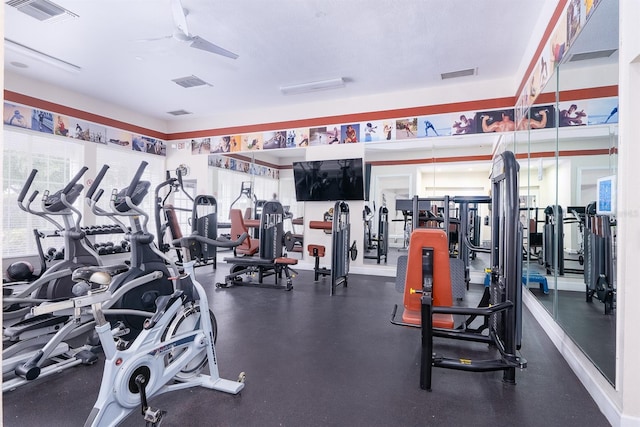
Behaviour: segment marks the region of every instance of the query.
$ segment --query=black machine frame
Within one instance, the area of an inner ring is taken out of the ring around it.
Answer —
[[[197,195],[193,197],[184,188],[181,168],[176,169],[177,177],[171,177],[167,170],[167,179],[155,187],[155,212],[156,230],[159,249],[165,253],[175,248],[179,264],[183,262],[181,249],[163,240],[168,228],[171,232],[173,239],[179,239],[183,236],[181,230],[172,230],[171,211],[185,211],[191,213],[190,222],[191,227],[190,231],[211,240],[216,240],[218,236],[217,202],[214,196],[208,195]],[[212,264],[213,269],[217,269],[217,247],[206,243],[206,240],[189,240],[190,257],[195,261],[196,267]],[[192,208],[188,209],[167,205],[166,202],[171,194],[179,189],[192,201]],[[160,193],[166,187],[170,188],[163,198]]]
[[[265,202],[262,206],[260,217],[259,234],[259,247],[258,256],[238,256],[224,258],[224,261],[231,264],[230,272],[225,278],[223,283],[217,283],[215,287],[224,288],[232,286],[246,286],[263,287],[279,289],[292,290],[293,286],[292,278],[298,273],[289,266],[296,264],[297,260],[286,257],[283,251],[284,234],[283,232],[284,210],[280,202],[274,200]],[[272,275],[276,277],[273,284],[264,283],[264,278]],[[248,278],[257,273],[258,281],[253,281]],[[286,283],[282,283],[281,279],[284,272],[286,279]],[[249,276],[246,280],[242,279],[245,275]],[[237,237],[232,235],[232,239]]]
[[[479,372],[503,370],[503,382],[515,384],[516,368],[526,368],[527,361],[516,353],[521,347],[522,286],[521,282],[522,268],[521,264],[522,226],[519,220],[518,185],[518,165],[512,152],[504,152],[494,158],[491,178],[492,184],[491,220],[492,228],[490,301],[489,307],[450,307],[434,306],[432,296],[433,285],[429,277],[433,275],[433,266],[423,260],[423,286],[421,300],[421,329],[420,388],[431,391],[433,367]],[[467,358],[450,358],[434,354],[433,337],[439,337],[487,343],[497,348],[499,355],[496,359],[474,360]],[[471,316],[488,316],[489,333],[486,335],[461,329],[452,330],[433,328],[433,316],[437,313]],[[433,259],[427,254],[423,254],[423,259]],[[423,252],[428,252],[429,248],[424,248]]]

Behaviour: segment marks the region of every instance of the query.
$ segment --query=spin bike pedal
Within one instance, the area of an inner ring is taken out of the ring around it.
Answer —
[[[166,413],[166,411],[149,407],[144,411],[144,419],[148,426],[159,427],[163,420],[163,418]]]

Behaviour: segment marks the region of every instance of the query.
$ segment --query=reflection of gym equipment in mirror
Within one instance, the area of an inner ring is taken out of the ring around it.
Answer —
[[[410,242],[404,294],[402,321],[395,321],[397,304],[393,311],[391,323],[407,326],[420,327],[422,332],[420,383],[422,389],[431,390],[432,368],[437,367],[478,372],[503,370],[503,382],[515,384],[516,368],[525,368],[527,362],[516,353],[521,347],[522,309],[521,261],[522,229],[519,221],[518,202],[518,165],[512,152],[505,152],[495,158],[492,176],[491,225],[492,233],[489,299],[484,307],[471,308],[453,305],[453,294],[450,269],[449,242],[446,229],[422,228],[413,230]],[[497,349],[499,355],[495,359],[477,360],[466,358],[450,358],[434,354],[433,336],[492,344],[490,348]],[[457,329],[454,315],[461,315],[467,318],[483,317],[489,330],[488,335],[482,333],[483,328],[476,330],[468,328],[468,322],[463,321]]]
[[[331,282],[330,295],[334,295],[336,289],[340,284],[347,288],[350,259],[355,260],[357,256],[356,241],[349,245],[350,237],[349,206],[345,201],[337,201],[334,206],[332,212],[328,212],[325,216],[323,221],[310,221],[309,226],[310,229],[322,230],[326,233],[331,233],[332,239],[331,268],[320,267],[320,258],[324,257],[326,249],[323,245],[308,244],[307,248],[310,256],[314,257],[315,261],[314,266],[314,281],[318,281],[320,276],[331,276]]]
[[[610,215],[598,215],[596,211],[596,202],[587,205],[586,214],[586,225],[584,229],[585,255],[584,281],[586,286],[586,302],[592,302],[594,296],[604,304],[604,314],[613,314],[616,304],[616,220]]]
[[[566,273],[579,274],[581,275],[585,273],[583,268],[568,267],[567,262],[576,263],[581,266],[584,264],[584,259],[585,215],[585,207],[569,206],[566,213],[562,207],[557,205],[552,205],[545,208],[544,213],[545,219],[542,236],[542,252],[543,256],[539,259],[540,264],[544,266],[547,275],[551,275],[556,274],[561,276]],[[565,248],[565,225],[577,225],[577,230],[578,249],[573,249]],[[570,257],[568,252],[572,252],[575,258]]]
[[[451,266],[454,299],[464,299],[465,290],[469,288],[470,278],[470,261],[476,257],[476,253],[488,253],[489,249],[480,246],[480,230],[481,222],[478,213],[478,205],[491,203],[491,198],[484,196],[451,196],[421,198],[415,196],[410,200],[396,200],[396,209],[401,209],[410,226],[411,231],[422,228],[432,228],[446,230]],[[407,256],[399,256],[398,261],[398,271],[402,272],[406,269]]]
[[[383,205],[379,208],[377,216],[377,233],[375,236],[372,231],[372,224],[374,215],[370,208],[366,205],[363,211],[364,231],[364,259],[375,259],[379,265],[383,257],[386,265],[387,262],[388,244],[389,236],[388,215],[389,213],[383,198]],[[369,253],[375,250],[375,255]]]
[[[283,244],[284,240],[283,226],[284,212],[282,205],[276,201],[267,201],[262,205],[258,228],[259,239],[248,238],[235,248],[236,256],[223,259],[231,265],[230,272],[225,278],[223,283],[218,283],[216,287],[225,288],[232,286],[247,286],[264,287],[289,290],[293,289],[292,278],[298,273],[290,267],[297,264],[298,260],[285,256]],[[245,233],[249,234],[249,228],[245,223],[244,217],[239,209],[231,209],[230,213],[231,219],[231,236],[232,240]],[[271,275],[275,276],[275,282],[271,284],[266,284],[263,279]],[[282,273],[286,278],[286,285],[281,283]]]
[[[493,200],[487,196],[455,196],[450,199],[459,206],[459,220],[458,239],[457,258],[460,259],[464,268],[464,280],[467,291],[471,280],[470,275],[470,260],[476,258],[477,252],[490,253],[489,248],[480,247],[480,231],[481,221],[479,213],[478,215],[479,204],[490,204]]]

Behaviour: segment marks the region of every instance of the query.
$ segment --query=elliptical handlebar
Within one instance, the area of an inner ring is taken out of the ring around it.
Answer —
[[[72,180],[68,183],[67,184],[62,191],[63,194],[68,194],[74,186],[80,179],[88,169],[88,167],[84,166],[83,166],[80,171],[76,174]]]
[[[109,166],[105,164],[99,172],[86,194],[86,198],[91,199],[98,188],[104,177],[109,168]]]
[[[94,202],[97,203],[104,193],[104,189],[100,189],[94,198]]]
[[[133,195],[136,188],[148,163],[149,162],[143,161],[142,161],[136,173],[128,187],[126,195],[127,197],[131,197]]]
[[[39,193],[38,189],[37,191],[36,189],[32,194],[28,201],[28,206],[36,199]]]
[[[37,169],[33,169],[30,174],[21,191],[19,195],[17,200],[21,206],[25,197],[33,182],[38,171]]]

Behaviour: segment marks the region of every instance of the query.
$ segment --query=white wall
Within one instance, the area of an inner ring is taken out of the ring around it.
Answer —
[[[352,114],[363,112],[379,111],[442,104],[508,97],[513,97],[514,87],[514,77],[490,81],[483,81],[481,85],[475,82],[448,84],[435,88],[429,88],[400,92],[384,93],[363,97],[353,97],[321,102],[291,105],[286,107],[255,110],[246,110],[239,114],[235,113],[223,114],[205,119],[197,119],[168,123],[170,133],[267,123]]]
[[[115,105],[97,101],[85,95],[57,87],[41,83],[41,82],[23,77],[11,72],[5,72],[4,89],[47,101],[127,123],[164,133],[167,133],[167,122],[162,120],[150,118],[134,111],[130,110],[124,105]]]
[[[620,402],[623,414],[620,426],[640,425],[640,406],[637,401],[640,397],[640,366],[637,362],[637,356],[640,352],[640,336],[637,329],[637,308],[640,303],[640,289],[637,285],[638,273],[637,267],[640,250],[640,199],[637,194],[638,182],[638,164],[637,160],[640,156],[640,130],[636,123],[640,113],[640,39],[638,35],[638,22],[640,22],[640,2],[633,0],[620,0],[620,49],[619,100],[620,110],[619,140],[618,221],[618,284],[617,307],[618,312],[617,335],[617,388],[621,394]]]

